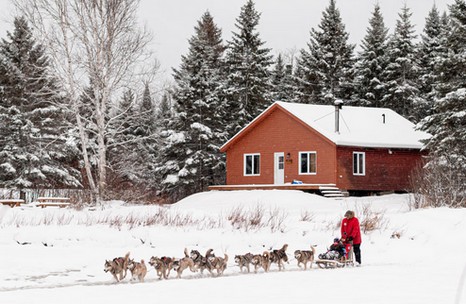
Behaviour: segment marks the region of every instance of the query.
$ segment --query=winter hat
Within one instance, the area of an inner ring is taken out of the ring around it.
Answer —
[[[334,238],[334,242],[339,242],[341,240],[338,238]]]

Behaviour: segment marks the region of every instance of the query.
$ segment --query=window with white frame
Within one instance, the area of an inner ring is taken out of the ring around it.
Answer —
[[[353,152],[353,175],[365,175],[365,153],[363,152]]]
[[[256,153],[254,154],[245,154],[244,157],[244,175],[247,176],[256,176],[260,175],[260,154]]]
[[[316,174],[316,154],[315,150],[310,152],[299,152],[299,174]]]

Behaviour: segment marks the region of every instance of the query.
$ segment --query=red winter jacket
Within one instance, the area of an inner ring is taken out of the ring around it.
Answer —
[[[345,218],[342,220],[341,227],[341,238],[346,240],[347,242],[349,237],[352,237],[353,243],[354,244],[361,244],[361,238],[360,225],[358,220],[355,216],[351,218]]]

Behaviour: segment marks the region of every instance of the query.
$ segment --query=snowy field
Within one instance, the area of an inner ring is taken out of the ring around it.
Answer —
[[[272,191],[209,192],[193,195],[169,207],[127,205],[121,202],[113,202],[95,210],[76,210],[52,208],[13,208],[0,206],[0,249],[2,262],[0,268],[0,303],[68,303],[262,303],[382,303],[423,304],[466,303],[466,284],[463,277],[466,266],[466,209],[435,209],[409,210],[410,198],[407,194],[333,200],[297,191]],[[154,269],[150,267],[144,283],[130,282],[130,273],[122,283],[116,283],[110,274],[103,271],[104,261],[131,252],[131,258],[149,260],[151,256],[167,256],[182,257],[184,248],[196,249],[203,253],[211,247],[216,255],[229,254],[228,268],[223,276],[219,277],[185,271],[181,279],[176,279],[173,271],[168,280],[159,280]],[[319,269],[315,266],[310,270],[304,271],[298,268],[292,252],[297,249],[307,249],[315,244],[317,253],[325,252],[335,236],[339,237],[339,223],[346,209],[354,209],[360,221],[378,215],[380,219],[376,230],[363,234],[362,249],[363,266],[334,269]],[[234,254],[261,253],[266,249],[279,248],[285,243],[290,244],[287,252],[291,262],[280,272],[275,264],[269,273],[241,273],[234,262]],[[246,218],[259,214],[259,224],[255,226],[229,220],[233,214],[242,215]]]

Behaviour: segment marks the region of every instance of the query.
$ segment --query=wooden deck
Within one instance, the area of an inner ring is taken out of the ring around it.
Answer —
[[[322,187],[335,187],[335,184],[253,184],[249,185],[221,185],[209,186],[210,191],[224,191],[245,190],[295,190],[314,191],[318,191]]]

